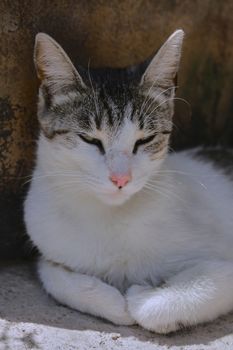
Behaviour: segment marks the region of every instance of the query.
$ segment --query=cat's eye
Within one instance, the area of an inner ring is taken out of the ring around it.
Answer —
[[[133,149],[133,154],[136,154],[138,150],[139,146],[149,143],[159,134],[157,133],[154,134],[149,136],[145,138],[140,139],[139,138],[136,142]],[[166,130],[162,132],[160,133],[162,134],[170,134],[171,132]]]
[[[84,142],[97,146],[99,150],[102,154],[105,154],[104,146],[103,145],[101,141],[102,140],[96,139],[98,138],[93,138],[87,135],[79,134],[78,135]]]
[[[156,134],[153,134],[146,138],[138,139],[135,144],[133,150],[133,154],[136,154],[138,150],[139,146],[144,145],[142,144],[146,144],[150,142],[155,138]]]

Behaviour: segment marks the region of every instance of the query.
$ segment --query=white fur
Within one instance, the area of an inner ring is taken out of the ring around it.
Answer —
[[[92,145],[80,144],[78,149],[68,150],[57,141],[48,141],[42,135],[39,142],[37,167],[25,205],[25,218],[29,235],[42,254],[42,258],[39,267],[40,276],[46,290],[62,303],[82,311],[106,318],[117,324],[131,324],[135,321],[148,329],[158,332],[166,333],[180,328],[181,324],[190,325],[210,320],[233,309],[233,220],[232,209],[233,203],[232,182],[210,165],[193,159],[190,152],[183,152],[169,155],[162,165],[160,161],[149,161],[142,152],[131,162],[133,181],[122,190],[117,200],[114,196],[117,190],[107,177],[107,165]],[[150,176],[159,183],[159,190],[144,191],[143,186]],[[94,177],[87,181],[90,170],[101,183],[94,181]],[[162,281],[166,282],[164,286],[159,286]],[[73,272],[61,266],[69,267]]]

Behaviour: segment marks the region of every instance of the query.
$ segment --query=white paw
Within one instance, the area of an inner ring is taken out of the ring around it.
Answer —
[[[114,288],[115,289],[112,288],[111,298],[108,299],[110,300],[106,300],[106,308],[104,311],[102,316],[113,323],[119,325],[132,325],[136,323],[135,321],[130,314],[127,308],[127,305],[126,300],[123,296],[118,290]]]
[[[172,306],[168,300],[166,300],[166,295],[160,295],[160,291],[161,290],[147,286],[134,285],[129,288],[127,292],[126,297],[128,304],[128,309],[131,315],[136,321],[140,325],[144,328],[157,333],[166,334],[177,330],[183,327],[181,323],[175,320],[172,313]]]
[[[136,323],[134,319],[131,317],[130,313],[126,310],[119,310],[118,314],[110,316],[108,319],[113,323],[117,325],[122,325],[126,326],[133,325]]]

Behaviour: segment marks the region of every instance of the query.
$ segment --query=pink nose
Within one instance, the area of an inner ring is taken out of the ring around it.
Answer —
[[[130,173],[128,174],[122,175],[112,174],[110,177],[110,179],[114,185],[115,185],[120,189],[125,186],[127,185],[127,183],[131,181],[132,177]]]

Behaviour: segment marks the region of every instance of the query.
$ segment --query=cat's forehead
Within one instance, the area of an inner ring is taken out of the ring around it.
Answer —
[[[151,97],[149,92],[133,86],[123,85],[117,85],[112,87],[104,86],[89,94],[88,98],[91,123],[94,128],[116,134],[119,131],[130,126],[140,131],[150,131],[152,129],[159,127],[168,120],[170,120],[170,108],[168,108],[167,100],[166,96],[162,95],[160,89],[154,89]],[[86,109],[86,104],[84,103],[82,108]]]
[[[132,87],[128,88],[124,85],[118,86],[113,87],[104,86],[100,88],[94,89],[87,95],[83,102],[81,106],[81,111],[84,111],[84,114],[89,117],[90,121],[90,127],[95,128],[98,130],[104,130],[115,131],[123,127],[126,119],[132,122],[137,124],[137,116],[139,115],[140,111],[141,102],[143,98],[140,94],[135,91]]]
[[[82,95],[76,90],[70,91],[65,94],[54,97],[52,111],[57,115],[57,123],[61,122],[65,129],[72,129],[86,133],[91,133],[93,136],[104,135],[108,137],[117,136],[125,129],[129,130],[130,126],[134,130],[147,133],[159,128],[163,128],[163,124],[169,120],[170,110],[167,105],[166,98],[159,89],[155,89],[150,97],[150,92],[141,90],[133,85],[120,84],[122,85],[112,85],[103,85],[99,87],[95,85],[89,89]]]
[[[133,85],[125,84],[121,83],[123,84],[111,85],[106,85],[102,86],[97,89],[98,98],[100,103],[103,108],[109,108],[109,107],[113,109],[116,108],[120,111],[124,111],[129,104],[134,108],[138,107],[143,98],[143,97],[139,92],[138,88],[134,87]]]

